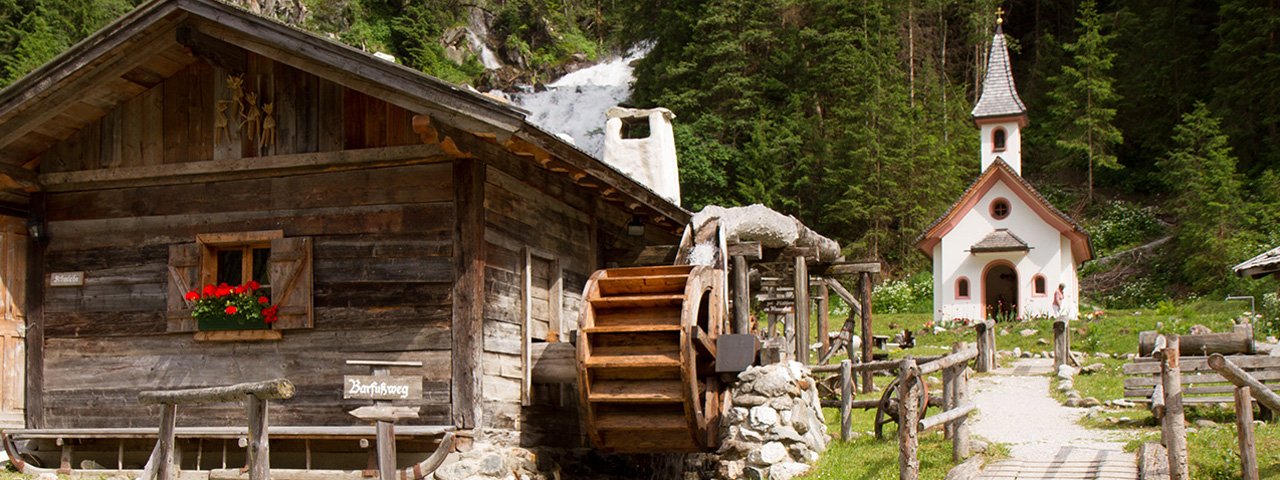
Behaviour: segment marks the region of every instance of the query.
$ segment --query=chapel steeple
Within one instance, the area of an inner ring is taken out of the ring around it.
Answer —
[[[1009,62],[1009,57],[1002,28],[1002,10],[997,10],[997,26],[992,41],[987,63],[986,75],[983,82],[981,95],[971,114],[976,125],[980,128],[982,154],[981,167],[984,172],[998,157],[1002,159],[1020,175],[1021,171],[1020,144],[1020,128],[1027,126],[1028,120],[1025,106],[1017,93]]]

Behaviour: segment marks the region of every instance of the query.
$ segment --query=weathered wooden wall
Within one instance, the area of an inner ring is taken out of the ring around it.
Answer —
[[[136,403],[140,390],[214,385],[282,377],[297,383],[298,396],[272,406],[273,425],[341,425],[361,423],[345,411],[368,402],[341,400],[342,374],[367,374],[366,368],[345,366],[346,359],[422,360],[426,367],[395,372],[425,376],[422,417],[414,423],[448,424],[450,411],[450,327],[454,214],[451,163],[443,163],[342,172],[314,173],[269,178],[57,193],[47,195],[50,240],[44,260],[45,272],[85,271],[84,287],[48,287],[44,296],[45,350],[44,410],[48,427],[101,427],[154,426],[159,410]],[[256,148],[240,130],[231,142],[213,143],[215,101],[226,99],[225,70],[198,60],[76,133],[42,156],[42,173],[141,166],[282,154],[385,147],[418,143],[407,111],[267,59],[245,54],[247,88],[268,93],[275,104],[279,138],[273,147]],[[279,230],[287,236],[310,236],[314,242],[314,328],[287,331],[279,342],[198,343],[191,333],[166,333],[166,292],[169,245],[194,242],[196,233]],[[243,425],[243,407],[231,404],[179,409],[179,425]]]

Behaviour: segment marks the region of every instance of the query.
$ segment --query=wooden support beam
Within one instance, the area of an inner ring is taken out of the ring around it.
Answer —
[[[247,460],[249,471],[249,480],[269,480],[269,466],[270,462],[268,428],[268,400],[254,395],[248,395],[246,405],[249,431],[248,440]]]
[[[452,303],[452,417],[455,425],[466,429],[479,428],[482,424],[483,384],[483,315],[485,258],[484,253],[484,191],[486,167],[482,160],[457,160],[453,167],[453,180],[455,196],[454,261],[455,280]]]
[[[920,363],[919,368],[921,375],[927,375],[972,360],[977,357],[978,353],[975,348],[966,348],[926,363]]]
[[[803,257],[796,257],[794,271],[795,293],[796,359],[803,365],[809,365],[810,361],[809,354],[810,328],[811,322],[810,313],[809,280],[806,261]]]
[[[864,273],[878,273],[882,270],[879,262],[836,262],[827,267],[824,273],[827,275],[856,275]]]
[[[732,260],[733,290],[732,294],[734,309],[732,334],[751,334],[750,315],[751,301],[750,297],[749,276],[750,270],[748,266],[746,257],[739,255],[733,255]]]
[[[918,421],[920,413],[917,397],[922,393],[922,381],[915,361],[909,357],[899,361],[898,384],[898,420],[899,466],[900,480],[918,480],[920,465],[918,455]]]
[[[968,458],[971,452],[970,428],[967,422],[967,416],[958,418],[952,423],[953,456],[953,462],[958,464]],[[953,378],[954,384],[952,388],[952,406],[969,404],[968,368],[966,362],[954,367],[955,371]],[[968,348],[967,343],[959,342],[954,349],[961,350]]]
[[[46,244],[31,237],[26,237],[25,278],[25,297],[22,306],[25,311],[26,327],[24,343],[25,354],[25,382],[24,405],[25,427],[30,428],[41,428],[45,427],[44,380],[44,294],[45,290],[44,255]],[[46,217],[46,197],[44,193],[36,193],[31,196],[31,218],[42,223]]]
[[[819,358],[826,359],[828,353],[831,349],[831,344],[829,334],[829,295],[828,282],[824,279],[818,282],[817,312],[818,334],[821,344],[819,354]],[[825,363],[824,359],[821,363]]]
[[[848,359],[843,359],[840,364],[841,394],[840,414],[841,420],[841,439],[847,441],[851,439],[852,433],[852,422],[851,413],[853,398],[853,377],[851,361]]]
[[[273,177],[285,174],[297,174],[315,172],[327,172],[448,162],[457,158],[437,145],[408,145],[402,146],[328,152],[316,152],[249,158],[230,159],[135,167],[126,167],[41,174],[39,180],[48,192],[186,184]]]
[[[1259,480],[1258,462],[1254,436],[1254,430],[1252,408],[1251,388],[1247,386],[1240,386],[1234,391],[1238,445],[1240,452],[1242,480]]]
[[[872,289],[872,274],[869,272],[860,273],[861,299],[862,341],[862,353],[864,362],[869,361],[873,358],[872,304],[871,306]],[[873,381],[871,372],[864,372],[863,377],[863,393],[871,393],[875,388]]]
[[[762,256],[762,247],[760,242],[732,242],[726,244],[727,256],[732,257],[742,257],[747,260],[759,260]]]
[[[1165,413],[1162,423],[1162,437],[1168,452],[1170,480],[1189,480],[1185,419],[1182,398],[1181,375],[1179,363],[1179,337],[1175,335],[1166,336],[1166,346],[1155,354],[1161,362],[1161,376],[1164,393]]]
[[[1237,387],[1251,387],[1251,395],[1255,397],[1259,404],[1264,406],[1275,412],[1280,412],[1280,396],[1237,365],[1220,354],[1215,353],[1209,356],[1206,363],[1220,374]]]
[[[175,440],[174,433],[176,425],[176,405],[172,404],[162,405],[162,417],[157,441],[154,471],[158,480],[170,480],[176,478],[177,474],[174,463],[174,448]]]

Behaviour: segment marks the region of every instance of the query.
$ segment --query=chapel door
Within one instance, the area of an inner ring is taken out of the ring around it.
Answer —
[[[0,427],[24,427],[25,357],[25,292],[27,239],[24,220],[9,217],[0,217]]]

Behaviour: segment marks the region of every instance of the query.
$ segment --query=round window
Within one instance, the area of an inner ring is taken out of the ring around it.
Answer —
[[[992,217],[998,220],[1002,220],[1008,216],[1010,212],[1010,205],[1008,201],[1002,197],[993,201],[991,205],[991,213]]]

